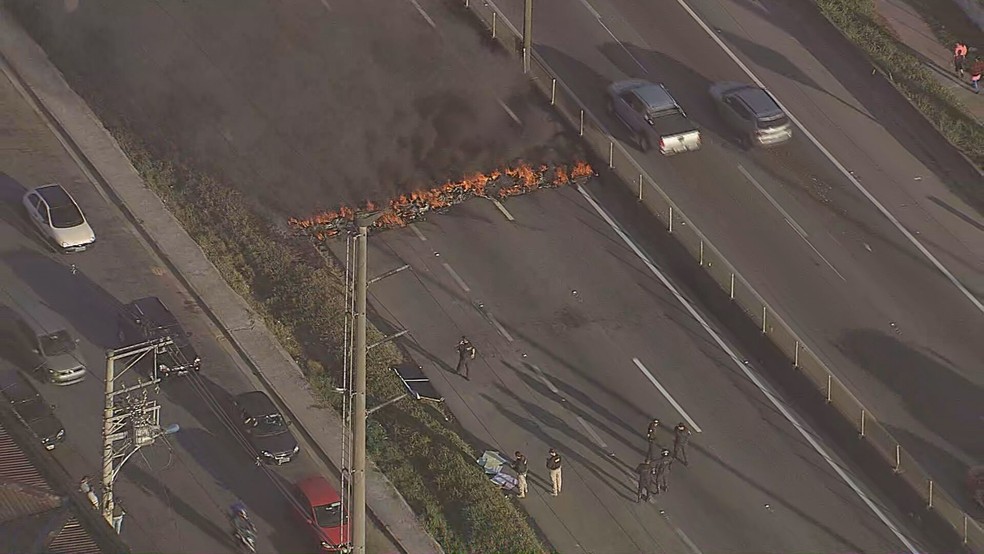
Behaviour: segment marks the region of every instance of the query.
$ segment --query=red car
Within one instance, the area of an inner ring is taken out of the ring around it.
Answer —
[[[327,480],[320,476],[312,476],[297,482],[296,487],[300,504],[301,516],[313,533],[323,552],[338,550],[340,546],[350,543],[350,532],[347,509],[343,515],[341,496]]]

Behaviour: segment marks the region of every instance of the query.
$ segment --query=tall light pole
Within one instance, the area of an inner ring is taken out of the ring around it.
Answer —
[[[353,523],[352,550],[355,554],[365,554],[366,550],[366,423],[367,415],[366,408],[367,378],[366,374],[367,342],[366,335],[367,323],[366,319],[368,278],[367,273],[367,242],[369,228],[381,214],[377,213],[359,214],[355,219],[358,230],[356,242],[355,301],[355,323],[353,395],[353,448],[352,477],[353,497],[352,518]]]
[[[530,62],[532,47],[532,16],[533,0],[525,0],[524,19],[523,46],[523,66],[524,74],[528,74],[530,70]]]

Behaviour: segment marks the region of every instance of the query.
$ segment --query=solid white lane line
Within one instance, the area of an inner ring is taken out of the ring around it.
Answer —
[[[512,109],[511,110],[503,100],[499,99],[497,101],[499,104],[514,121],[517,125],[522,125],[521,121]]]
[[[821,259],[839,278],[846,282],[844,277],[819,251],[809,239],[808,234],[768,192],[741,164],[738,164],[738,169],[746,178],[750,182],[757,188],[762,195],[766,197],[769,201],[782,215],[784,219]]]
[[[598,11],[586,0],[579,0],[584,7],[597,19],[602,19]]]
[[[580,416],[576,416],[577,420],[591,437],[601,448],[606,449],[608,448],[608,446],[591,426]]]
[[[422,241],[427,241],[427,239],[419,229],[414,223],[410,223],[409,226],[410,228],[418,238]]]
[[[409,0],[426,21],[431,27],[436,29],[436,24],[421,6],[417,0]]]
[[[693,430],[698,433],[703,432],[697,424],[682,407],[658,381],[638,358],[632,358],[635,364],[671,404],[688,422]]]
[[[913,235],[895,216],[848,171],[791,112],[776,98],[778,104],[791,120],[800,130],[848,180],[860,192],[907,238],[910,243],[914,246],[984,315],[984,304]],[[759,86],[763,88],[768,88],[737,56],[696,13],[684,0],[677,0],[678,4],[688,13],[732,60],[741,68],[743,72]]]
[[[515,219],[512,215],[499,200],[494,198],[490,198],[491,201],[500,212],[510,221],[515,221]]]
[[[541,380],[552,392],[556,394],[560,394],[559,390],[552,383],[546,376],[542,370],[536,365],[530,363],[530,365],[536,372]]]
[[[510,334],[499,322],[494,316],[491,312],[486,312],[490,321],[500,334],[509,342],[514,342],[514,338]]]
[[[702,552],[683,530],[676,526],[677,525],[672,525],[673,530],[691,551],[694,554],[703,554]]]
[[[608,214],[582,186],[576,188],[625,243],[674,296],[678,301],[751,382],[756,386],[825,461],[883,523],[905,546],[912,554],[916,554],[920,551],[900,532],[898,528],[888,517],[867,495],[854,480],[830,455],[814,436],[770,389],[744,362],[731,347],[727,345],[720,336],[668,279],[631,240]]]
[[[442,264],[447,271],[456,282],[466,293],[471,291],[470,289],[460,276],[457,273],[447,262],[443,262]]]
[[[749,182],[753,184],[759,191],[790,224],[804,240],[808,237],[807,233],[792,217],[750,173],[740,164],[736,166]]]

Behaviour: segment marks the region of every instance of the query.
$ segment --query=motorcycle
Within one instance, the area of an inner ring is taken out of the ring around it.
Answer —
[[[231,512],[230,516],[233,526],[233,537],[237,545],[250,553],[256,553],[256,530],[245,509],[245,508],[240,502],[231,506]]]

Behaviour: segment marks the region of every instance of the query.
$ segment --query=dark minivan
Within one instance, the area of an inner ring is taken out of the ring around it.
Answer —
[[[0,369],[0,393],[10,405],[15,415],[39,441],[46,450],[52,450],[60,443],[64,441],[65,433],[64,426],[54,413],[52,408],[44,399],[32,383],[19,372],[13,369]]]
[[[132,301],[124,306],[118,321],[118,337],[122,347],[169,337],[173,344],[167,347],[165,352],[157,355],[157,369],[161,378],[200,370],[201,361],[196,351],[189,340],[190,333],[184,331],[171,311],[156,297],[147,297]]]

